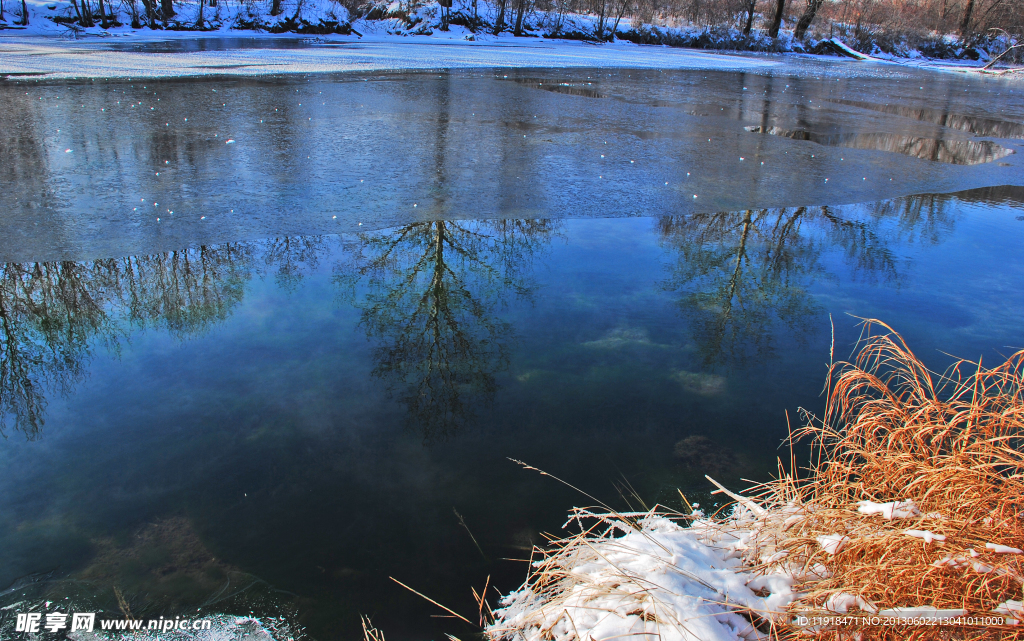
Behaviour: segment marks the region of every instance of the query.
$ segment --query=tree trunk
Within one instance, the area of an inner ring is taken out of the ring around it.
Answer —
[[[823,2],[823,0],[807,0],[807,5],[803,14],[797,24],[794,35],[798,39],[804,38],[807,30],[810,26],[818,10]]]
[[[786,0],[777,0],[773,19],[769,29],[769,36],[777,39],[783,18]]]
[[[141,28],[141,24],[139,18],[137,7],[135,0],[126,0],[126,4],[130,13],[131,25],[132,28],[137,29]]]
[[[281,6],[281,0],[272,0],[272,6],[270,12],[270,16],[275,16],[279,15],[282,11]]]
[[[959,30],[961,39],[965,39],[969,34],[970,25],[974,6],[974,0],[968,0],[965,9],[962,21]]]
[[[606,0],[601,0],[601,8],[598,21],[596,33],[598,40],[604,40],[604,28],[606,5]]]
[[[0,22],[4,22],[4,11],[3,0],[0,0]]]
[[[516,21],[514,29],[514,36],[519,37],[522,35],[522,23],[526,0],[518,0]]]
[[[201,30],[204,28],[204,16],[203,18],[205,0],[199,0],[199,10],[196,25],[197,28]]]
[[[103,0],[98,0],[98,4],[100,16],[101,25],[103,28],[107,28],[109,23],[108,24],[107,14],[106,9],[105,11]]]
[[[142,0],[148,25],[151,29],[155,28],[156,15],[155,6],[155,0]]]
[[[160,0],[161,7],[162,19],[165,21],[174,16],[175,14],[172,3],[172,0]]]
[[[504,18],[507,4],[507,0],[499,0],[499,11],[498,16],[495,23],[494,28],[493,34],[498,35],[501,31],[504,26]]]
[[[26,1],[22,0],[22,19],[20,23],[23,26],[27,26],[29,23],[29,17],[27,9]]]
[[[91,12],[87,0],[80,0],[80,5],[73,2],[74,5],[79,16],[79,25],[86,28],[94,27],[94,23],[92,19]]]
[[[609,40],[614,41],[621,18],[623,17],[627,6],[628,0],[622,0],[616,19],[611,32]]]
[[[754,13],[756,6],[756,0],[749,0],[747,11],[748,15],[746,23],[743,32],[743,36],[749,36],[751,31]]]

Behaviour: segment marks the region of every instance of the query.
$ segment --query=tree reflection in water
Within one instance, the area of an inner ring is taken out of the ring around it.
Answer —
[[[72,262],[55,263],[8,264],[0,268],[0,400],[0,433],[5,430],[9,417],[13,416],[14,428],[35,439],[44,422],[46,393],[49,389],[66,394],[84,377],[83,361],[88,355],[92,341],[98,336],[116,343],[117,333],[91,287],[95,272],[90,266]]]
[[[900,285],[902,265],[893,248],[915,242],[935,244],[954,227],[950,196],[925,195],[896,199],[861,208],[799,207],[659,218],[656,222],[663,246],[675,256],[662,287],[679,294],[678,305],[688,319],[703,367],[761,363],[774,356],[782,333],[802,344],[820,328],[820,315],[825,311],[807,289],[817,280],[837,281],[839,276],[830,269],[826,253],[840,253],[851,278]]]
[[[431,221],[355,236],[336,266],[336,282],[357,285],[366,294],[357,304],[365,332],[375,343],[373,372],[406,407],[409,420],[429,441],[448,437],[472,420],[475,406],[491,402],[497,389],[496,376],[507,367],[515,333],[499,316],[499,308],[513,300],[529,299],[533,290],[532,259],[559,231],[558,221],[524,219],[496,221]],[[153,327],[181,340],[199,334],[227,318],[240,305],[251,278],[272,274],[281,288],[289,291],[335,247],[331,238],[315,236],[219,245],[143,256],[80,262],[12,263],[0,265],[0,434],[11,424],[29,438],[37,438],[44,423],[47,397],[69,394],[83,379],[93,351],[98,345],[116,353],[130,332]],[[666,217],[656,220],[662,243],[675,258],[662,287],[677,294],[705,368],[718,364],[762,361],[772,356],[783,333],[798,341],[813,334],[823,310],[808,289],[818,280],[838,280],[837,255],[852,278],[900,284],[902,264],[894,249],[913,243],[937,243],[954,228],[957,195],[918,196],[849,208],[810,207]]]
[[[279,284],[294,284],[304,270],[313,267],[328,245],[322,236],[218,245],[141,256],[80,262],[8,263],[0,265],[0,433],[4,433],[9,422],[30,439],[38,437],[44,424],[48,394],[67,395],[82,381],[95,346],[117,351],[131,330],[154,328],[181,339],[199,334],[225,319],[242,300],[248,280],[267,269],[275,269]]]
[[[531,277],[533,255],[550,241],[558,226],[557,221],[527,220],[476,221],[435,221],[410,224],[397,229],[360,235],[353,265],[339,266],[338,281],[365,280],[367,292],[362,303],[362,323],[368,336],[376,341],[373,375],[385,380],[393,394],[406,406],[410,423],[422,432],[426,441],[444,440],[456,432],[475,417],[474,405],[490,403],[497,389],[496,374],[508,367],[509,350],[515,338],[513,327],[496,316],[496,309],[513,298],[529,298],[533,289]]]

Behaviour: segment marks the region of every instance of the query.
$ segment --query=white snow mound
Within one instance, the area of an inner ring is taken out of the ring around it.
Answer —
[[[744,562],[744,552],[750,549],[752,516],[745,508],[737,508],[744,518],[734,518],[724,524],[699,518],[686,528],[661,515],[596,515],[577,510],[576,518],[598,518],[611,527],[601,536],[591,534],[564,542],[560,550],[535,563],[533,576],[517,591],[503,598],[495,622],[487,631],[492,638],[521,638],[530,641],[545,639],[567,640],[581,638],[601,639],[656,634],[663,641],[736,641],[768,638],[751,621],[765,622],[782,611],[793,599],[794,576],[786,574],[755,575]],[[629,527],[624,518],[637,517],[638,527]]]

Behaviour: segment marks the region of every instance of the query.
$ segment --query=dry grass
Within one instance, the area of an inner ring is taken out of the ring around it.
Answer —
[[[364,638],[364,641],[385,641],[384,633],[375,627],[374,627],[369,617],[362,615],[360,616]]]
[[[961,359],[942,375],[929,371],[894,331],[880,321],[864,321],[861,346],[853,362],[836,364],[830,369],[826,414],[820,419],[807,415],[805,426],[792,436],[812,440],[814,464],[802,480],[787,474],[754,490],[758,499],[773,508],[765,520],[752,559],[779,552],[787,556],[763,567],[797,563],[809,567],[819,563],[828,570],[828,577],[802,583],[803,596],[791,605],[789,614],[823,614],[836,609],[836,594],[856,596],[879,609],[922,606],[965,611],[969,615],[989,615],[1003,602],[1022,599],[1022,555],[994,552],[988,544],[1024,548],[1024,456],[1021,445],[1024,411],[1022,392],[1023,350],[993,368]],[[863,639],[1023,639],[1024,626],[869,626],[856,624],[818,630],[814,637],[845,640],[858,631]],[[890,519],[857,511],[859,502],[913,502],[919,512],[908,518]],[[850,539],[833,555],[826,553],[817,537],[824,535],[842,535]],[[907,530],[929,531],[946,539],[929,542],[907,534]],[[783,636],[797,635],[799,629],[787,625]]]

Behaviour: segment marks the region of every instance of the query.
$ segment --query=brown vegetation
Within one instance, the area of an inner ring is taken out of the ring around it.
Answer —
[[[758,544],[786,554],[774,564],[823,564],[829,576],[803,584],[803,595],[790,607],[790,614],[825,614],[838,610],[839,594],[860,597],[863,610],[930,606],[942,610],[964,610],[968,616],[991,616],[1003,604],[1021,599],[1024,569],[1019,548],[1024,547],[1024,460],[1021,443],[1024,422],[1024,350],[993,368],[961,359],[943,374],[931,373],[890,328],[877,320],[864,322],[865,340],[853,363],[837,363],[830,371],[827,410],[822,420],[811,417],[794,438],[812,438],[814,464],[804,479],[787,475],[761,488],[760,500],[775,508],[775,517],[763,527]],[[1021,626],[854,626],[818,631],[817,638],[849,638],[857,630],[867,639],[933,639],[937,638],[1024,639]],[[878,503],[901,502],[905,518],[890,518],[857,507],[863,500]],[[832,555],[822,548],[820,536],[845,536],[848,540]],[[928,542],[925,531],[939,536]],[[878,327],[884,334],[870,335]]]

